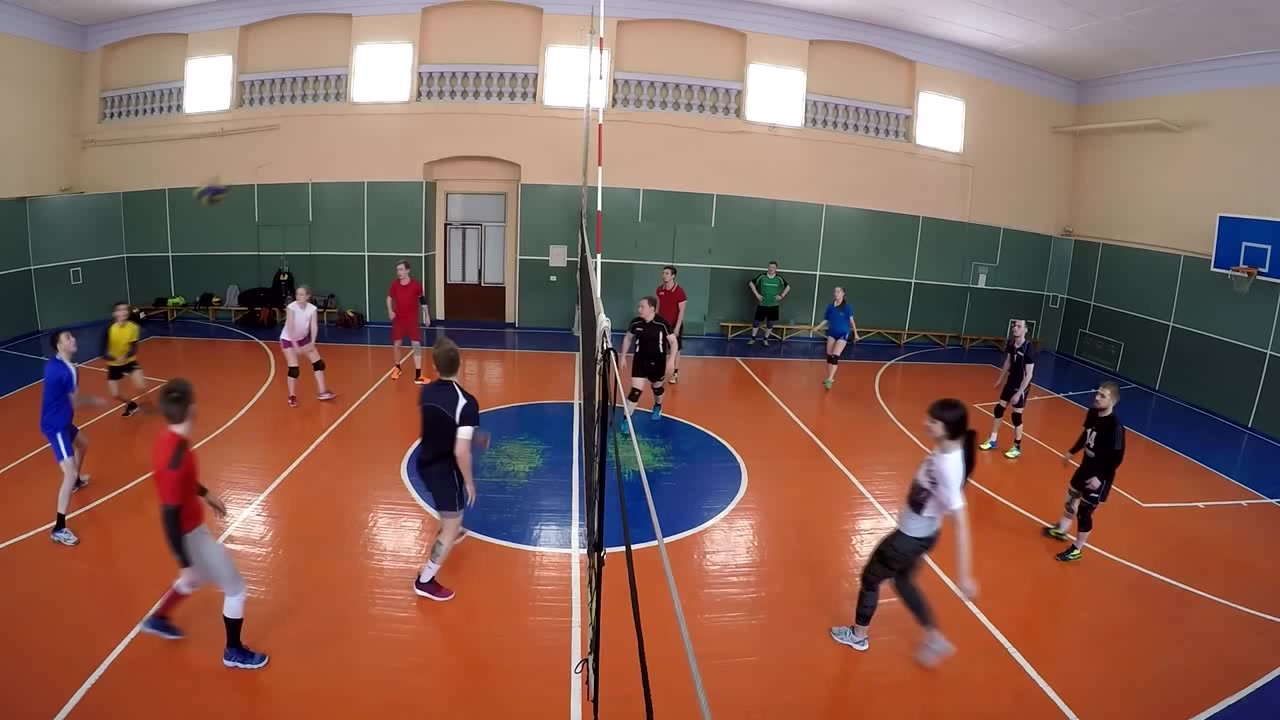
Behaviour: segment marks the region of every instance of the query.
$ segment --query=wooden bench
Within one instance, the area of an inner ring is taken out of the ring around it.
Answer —
[[[163,307],[143,307],[139,309],[145,313],[150,314],[164,312],[167,321],[172,322],[180,315],[186,313],[192,314],[212,322],[216,322],[220,313],[229,313],[233,323],[240,317],[251,310],[247,307],[237,306],[214,306],[204,307],[182,306],[172,307],[167,306]],[[335,308],[317,309],[321,323],[326,325],[337,316],[338,310]],[[278,322],[283,323],[284,313],[277,313]]]
[[[801,335],[812,335],[815,326],[795,324],[773,324],[773,336],[781,341]],[[752,328],[752,323],[746,322],[721,322],[721,326],[725,332],[727,341],[748,331]]]
[[[863,341],[876,337],[881,337],[902,347],[916,340],[929,340],[944,348],[957,339],[964,350],[989,344],[1002,349],[1007,341],[1008,337],[1000,336],[963,334],[950,331],[907,330],[895,329],[866,328],[858,327],[857,341]],[[822,337],[821,332],[825,324],[820,322],[817,326],[789,324],[775,324],[773,327],[778,338],[784,340],[801,335],[807,335],[811,337]],[[720,324],[725,330],[727,341],[746,332],[753,326],[749,322],[724,322]],[[1039,347],[1039,341],[1033,339],[1033,345]]]

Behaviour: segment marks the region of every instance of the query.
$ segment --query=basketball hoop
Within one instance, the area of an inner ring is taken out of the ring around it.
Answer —
[[[1229,272],[1230,277],[1231,276],[1234,290],[1239,293],[1247,293],[1258,272],[1257,268],[1246,266],[1235,266]]]

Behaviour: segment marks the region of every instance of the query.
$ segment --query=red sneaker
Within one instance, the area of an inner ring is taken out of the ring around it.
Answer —
[[[421,582],[419,578],[415,578],[414,586],[414,590],[417,595],[439,602],[445,602],[454,598],[454,591],[442,585],[434,578],[427,582]]]

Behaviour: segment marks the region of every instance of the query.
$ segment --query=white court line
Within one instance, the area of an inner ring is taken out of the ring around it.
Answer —
[[[1164,503],[1143,503],[1143,507],[1148,508],[1174,508],[1195,507],[1202,508],[1218,506],[1246,506],[1258,504],[1273,504],[1280,503],[1280,498],[1270,498],[1266,499],[1222,501],[1186,502]]]
[[[1024,430],[1023,436],[1035,442],[1060,457],[1061,453],[1057,449]],[[1129,499],[1136,504],[1143,507],[1147,505],[1131,494],[1126,492],[1117,485],[1113,485],[1112,489]],[[994,417],[993,413],[982,406],[974,404],[974,407],[988,416]],[[1074,458],[1070,458],[1069,463],[1077,468],[1081,466]],[[1013,427],[1008,420],[1002,421],[1005,426]]]
[[[955,584],[927,554],[924,558],[930,567],[997,640],[1015,661],[1067,717],[1074,720],[1078,717],[995,625],[991,622],[972,600],[968,599]],[[881,504],[836,456],[778,396],[744,363],[739,360],[739,364],[747,373],[809,437],[886,519],[896,523],[896,518]]]
[[[79,368],[104,373],[109,372],[107,368],[91,366],[87,364],[100,358],[96,357],[81,363],[75,364]],[[0,352],[11,354],[44,361],[48,359],[44,356],[4,349],[0,349]],[[156,382],[167,382],[166,379],[148,376],[143,375],[145,379]]]
[[[577,671],[583,657],[583,635],[581,606],[582,602],[579,533],[580,503],[578,490],[580,479],[580,436],[581,360],[580,353],[575,360],[575,374],[573,412],[571,508],[570,529],[571,603],[571,651],[570,680],[570,720],[581,720],[583,685]],[[589,668],[584,668],[583,676],[589,678],[591,674]]]
[[[1245,688],[1190,719],[1193,720],[1206,720],[1212,716],[1245,697],[1266,684],[1280,675],[1280,668],[1276,668],[1266,675]]]
[[[1151,577],[1203,598],[1269,621],[1280,623],[1280,618],[1221,598],[1167,577],[1108,552],[1096,544],[1091,543],[1087,546],[1094,552]],[[895,361],[890,361],[877,373],[875,384],[876,395],[882,409],[898,428],[924,450],[929,450],[912,432],[905,427],[889,408],[880,391],[880,379],[883,374]],[[1043,527],[1048,527],[1052,525],[1002,497],[975,480],[970,480],[970,484],[1006,506]],[[919,353],[934,351],[933,349],[915,351]]]
[[[1043,400],[1055,398],[1064,398],[1077,395],[1092,394],[1097,392],[1096,387],[1091,389],[1061,393],[1053,393],[1027,398],[1027,402]],[[980,408],[997,405],[999,401],[993,402],[976,403],[974,406]],[[1119,386],[1121,390],[1135,387],[1135,385],[1130,384]],[[914,364],[912,363],[899,363],[902,364]],[[916,364],[926,364],[924,363],[913,363]],[[978,363],[969,363],[973,365]],[[1042,387],[1037,384],[1036,387]]]
[[[223,532],[217,539],[222,542],[258,509],[261,505],[300,464],[342,423],[390,377],[389,369],[322,433],[286,468],[277,477],[266,489],[255,498]],[[142,620],[141,619],[79,688],[56,715],[54,720],[64,720],[139,633]],[[160,605],[160,599],[147,612],[147,617]],[[271,373],[274,377],[274,355]],[[201,442],[207,442],[212,436]]]
[[[252,398],[230,419],[210,435],[193,445],[193,449],[197,449],[216,437],[245,415],[256,403],[267,390],[274,380],[276,372],[275,356],[265,344],[259,340],[259,344],[268,355],[269,363],[269,372],[267,378]],[[102,504],[148,479],[153,473],[148,472],[105,496],[67,515],[68,519],[78,516]],[[49,523],[21,535],[0,543],[0,550],[4,548],[52,528],[54,524]]]

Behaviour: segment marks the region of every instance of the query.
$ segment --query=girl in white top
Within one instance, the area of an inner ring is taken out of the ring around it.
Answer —
[[[299,376],[299,354],[305,353],[312,364],[319,390],[318,400],[332,400],[336,396],[327,389],[325,378],[325,364],[318,351],[314,341],[318,333],[318,315],[316,307],[310,302],[311,296],[310,289],[306,286],[301,286],[296,289],[295,301],[287,306],[285,324],[281,334],[281,345],[288,367],[287,377],[288,393],[288,402],[291,407],[297,407],[296,392],[296,383]]]
[[[965,596],[972,597],[977,593],[971,573],[970,534],[963,489],[974,467],[976,435],[969,425],[966,405],[957,399],[941,399],[929,406],[926,427],[936,446],[916,471],[905,505],[901,510],[897,529],[879,543],[863,571],[854,625],[831,628],[832,639],[860,651],[867,651],[869,625],[878,605],[879,587],[885,580],[892,579],[898,595],[926,632],[916,656],[918,661],[927,666],[935,665],[955,650],[937,629],[930,609],[913,578],[920,560],[937,543],[944,515],[952,517],[956,538],[958,586]]]

